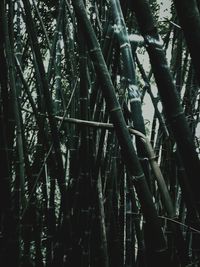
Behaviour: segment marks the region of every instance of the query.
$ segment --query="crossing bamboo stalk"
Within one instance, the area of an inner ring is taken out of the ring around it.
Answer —
[[[140,1],[136,1],[132,4],[132,8],[135,12],[141,32],[145,40],[153,71],[159,92],[163,106],[165,115],[169,123],[175,139],[177,143],[178,148],[181,154],[182,160],[188,176],[188,180],[195,198],[196,204],[199,210],[199,195],[196,189],[197,187],[198,175],[197,175],[200,171],[200,165],[194,142],[183,112],[178,94],[175,87],[166,59],[159,35],[153,21],[153,18],[150,7],[148,2],[144,0]],[[143,17],[146,20],[142,20]],[[198,221],[198,218],[195,219]]]
[[[84,5],[82,1],[73,1],[73,5],[75,9],[77,16],[81,22],[84,28],[84,31],[91,56],[93,60],[97,73],[100,77],[102,81],[102,85],[103,93],[107,103],[112,120],[114,124],[119,143],[121,147],[124,160],[130,172],[134,176],[139,178],[132,182],[134,182],[137,192],[139,198],[143,209],[144,215],[151,226],[157,233],[156,237],[159,239],[154,244],[157,249],[161,251],[166,251],[166,246],[163,234],[158,222],[156,213],[143,173],[132,144],[130,136],[125,125],[125,121],[115,94],[115,90],[113,87],[106,65],[104,60],[97,40],[91,25],[87,17]],[[151,216],[152,220],[148,218]],[[152,211],[149,213],[150,209]]]

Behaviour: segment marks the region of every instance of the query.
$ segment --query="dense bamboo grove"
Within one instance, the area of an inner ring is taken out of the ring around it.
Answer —
[[[164,266],[169,267],[200,266],[200,196],[199,192],[200,164],[200,123],[199,119],[200,103],[199,77],[200,71],[199,58],[200,6],[198,0],[169,1],[167,14],[162,14],[165,1],[159,0],[109,0],[61,0],[57,1],[43,0],[0,0],[0,207],[0,267],[62,267],[147,267]]]

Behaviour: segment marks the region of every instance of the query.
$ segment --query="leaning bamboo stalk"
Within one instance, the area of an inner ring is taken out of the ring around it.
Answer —
[[[196,202],[200,214],[200,199],[198,189],[198,175],[200,172],[200,164],[193,139],[189,128],[185,118],[184,113],[181,106],[179,97],[176,90],[167,62],[158,33],[153,21],[153,17],[150,8],[149,3],[145,0],[136,0],[131,6],[136,15],[140,28],[142,34],[144,38],[147,45],[146,47],[149,55],[152,68],[158,88],[161,99],[164,109],[166,117],[168,120],[173,133],[185,167],[190,185],[192,189]],[[194,219],[198,222],[199,220],[198,218]],[[145,18],[144,20],[141,18]]]
[[[35,56],[39,72],[43,93],[45,97],[46,98],[44,98],[47,110],[50,127],[52,136],[53,143],[53,147],[55,152],[57,164],[57,169],[59,172],[58,178],[58,182],[61,192],[64,207],[66,204],[64,200],[66,196],[65,178],[62,158],[61,156],[60,145],[60,141],[59,139],[57,126],[52,113],[53,109],[52,99],[49,90],[49,88],[44,66],[38,42],[34,24],[31,13],[31,6],[29,0],[23,0],[26,16],[26,24],[29,30],[30,39],[32,43],[32,48],[35,54]]]
[[[119,0],[114,0],[116,1],[111,1],[111,9],[114,23],[113,27],[115,39],[117,40],[122,57],[123,66],[122,71],[123,81],[125,89],[127,89],[128,93],[128,99],[130,103],[131,111],[131,117],[135,129],[145,134],[145,126],[143,117],[142,113],[141,96],[137,83],[135,67],[135,63],[133,59],[133,50],[130,44],[128,32],[127,31],[123,13],[122,12],[121,5]],[[148,162],[145,161],[146,156],[145,151],[140,141],[136,136],[136,143],[137,153],[147,181],[150,185],[149,168]]]
[[[8,13],[5,12],[5,3],[3,0],[0,7],[1,11],[0,12],[1,19],[2,35],[4,35],[2,39],[4,43],[4,51],[7,61],[6,75],[5,79],[8,77],[9,84],[5,85],[6,87],[9,85],[10,91],[11,103],[13,107],[14,113],[16,136],[13,135],[13,141],[16,140],[16,152],[17,158],[15,168],[16,175],[13,183],[16,190],[14,193],[14,199],[16,200],[14,208],[17,208],[13,211],[13,215],[9,214],[9,211],[7,210],[5,218],[8,224],[15,223],[9,230],[9,235],[7,232],[7,236],[5,240],[6,246],[5,254],[7,254],[7,250],[10,250],[11,254],[11,258],[7,258],[7,256],[3,257],[4,261],[0,264],[8,265],[19,264],[19,260],[21,249],[19,244],[21,240],[20,231],[21,227],[20,222],[20,209],[24,206],[25,202],[25,179],[24,158],[24,154],[23,147],[24,145],[22,137],[22,131],[23,131],[20,119],[18,97],[16,89],[15,76],[15,72],[13,58],[13,35],[10,36],[8,28]],[[7,218],[8,214],[11,218]],[[5,229],[9,226],[5,225]],[[11,1],[9,4],[12,7]],[[11,15],[11,22],[13,17]],[[2,88],[5,90],[7,88]],[[4,94],[7,92],[3,92]]]
[[[65,1],[61,0],[59,5],[59,9],[58,16],[56,21],[56,25],[55,32],[53,39],[52,44],[50,47],[50,57],[47,69],[47,77],[48,81],[50,81],[52,77],[53,65],[55,59],[56,47],[57,42],[59,38],[59,33],[61,29],[63,21],[62,23],[63,16],[64,2]]]
[[[139,137],[142,143],[143,142],[144,144],[146,153],[156,180],[158,184],[160,194],[167,214],[168,214],[169,218],[175,219],[176,217],[175,211],[172,202],[170,195],[168,190],[163,176],[158,164],[156,160],[157,158],[155,155],[152,147],[151,144],[146,136],[140,132],[134,129],[129,128],[129,132]],[[113,124],[95,122],[89,121],[78,120],[71,118],[66,118],[66,122],[67,121],[71,123],[82,123],[87,126],[92,127],[97,127],[108,129],[113,129]],[[182,251],[184,256],[185,252],[184,241],[182,238],[182,235],[180,231],[180,229],[176,228],[172,225],[171,226],[172,230],[177,239],[177,242],[182,242],[178,244],[180,251]],[[185,259],[183,256],[183,261],[187,261],[187,256]]]
[[[126,126],[122,111],[115,94],[115,90],[113,85],[105,62],[98,42],[96,36],[92,27],[87,17],[87,14],[83,2],[80,0],[76,1],[72,1],[77,16],[81,22],[83,26],[84,32],[89,49],[90,54],[97,73],[102,81],[102,90],[115,128],[119,143],[121,147],[123,158],[132,176],[133,182],[136,188],[137,193],[140,200],[145,217],[150,227],[155,234],[155,239],[154,248],[156,252],[160,251],[162,256],[162,252],[166,251],[166,244],[165,240],[156,212],[142,169],[134,149],[130,135]]]
[[[19,77],[20,78],[23,85],[25,91],[27,95],[32,109],[34,114],[35,114],[35,115],[37,119],[38,113],[38,111],[33,99],[32,95],[29,88],[28,84],[25,79],[23,73],[20,63],[17,57],[15,55],[15,63]]]
[[[130,133],[135,135],[139,137],[142,142],[144,143],[147,155],[147,157],[150,163],[156,179],[158,183],[162,196],[165,202],[166,212],[167,210],[168,215],[173,217],[175,216],[174,211],[173,205],[171,201],[171,197],[170,196],[163,176],[158,164],[156,160],[157,158],[154,152],[151,144],[146,136],[140,132],[132,128],[127,128]],[[64,122],[81,124],[88,127],[94,127],[99,128],[110,129],[110,130],[114,129],[114,125],[110,123],[106,123],[91,121],[82,120],[73,118],[65,118],[57,116],[55,118],[59,120],[63,120],[66,121]]]
[[[11,90],[11,95],[13,103],[15,118],[17,137],[17,148],[19,160],[19,167],[20,187],[21,192],[20,197],[20,206],[24,207],[25,203],[25,183],[24,154],[23,146],[24,146],[23,142],[22,133],[23,129],[22,128],[20,116],[19,105],[18,95],[17,95],[15,79],[14,71],[15,71],[13,67],[14,65],[14,60],[11,48],[11,44],[9,36],[8,27],[8,22],[6,18],[5,19],[4,23],[5,31],[5,37],[6,51],[7,59],[8,63],[9,75]]]
[[[116,40],[120,48],[120,51],[122,55],[123,68],[122,75],[124,79],[124,85],[128,92],[128,98],[130,102],[131,111],[131,115],[135,129],[145,134],[145,130],[144,121],[142,114],[141,100],[140,93],[139,89],[137,85],[135,69],[135,63],[133,59],[132,49],[130,43],[128,33],[126,29],[126,26],[120,3],[118,0],[111,0],[111,9],[114,23],[113,28]],[[137,151],[139,158],[144,159],[145,157],[145,153],[142,146],[138,141],[136,136],[136,143]],[[149,180],[148,173],[148,166],[147,162],[143,161],[141,163],[147,180]]]
[[[91,193],[91,167],[89,163],[89,159],[90,157],[89,152],[91,143],[89,141],[89,132],[87,128],[82,127],[80,134],[80,145],[79,154],[80,168],[78,180],[78,187],[77,191],[79,191],[78,208],[77,215],[79,219],[78,225],[80,221],[84,222],[81,226],[78,226],[80,234],[82,241],[82,254],[81,259],[82,263],[81,267],[88,267],[90,260],[89,255],[91,250],[89,241],[91,237],[91,225],[92,221],[91,214],[92,202],[90,197]],[[88,90],[89,86],[87,78],[88,61],[87,56],[87,47],[85,42],[81,24],[80,25],[78,20],[78,36],[80,40],[79,48],[80,62],[79,61],[80,69],[80,86],[79,90],[80,108],[80,117],[84,119],[88,119],[89,115],[88,104]]]
[[[17,226],[18,224],[19,217],[15,218],[15,215],[18,214],[18,211],[13,212],[12,208],[13,200],[11,192],[12,190],[12,174],[11,169],[13,168],[12,153],[14,142],[14,133],[15,129],[14,120],[13,120],[11,125],[12,112],[9,112],[11,103],[10,99],[8,70],[8,66],[6,58],[5,31],[5,18],[6,14],[5,9],[5,1],[1,1],[0,4],[0,60],[1,64],[0,81],[0,103],[1,101],[0,110],[0,159],[1,157],[0,166],[0,216],[1,220],[0,224],[1,232],[1,240],[3,240],[3,245],[0,246],[0,264],[3,266],[11,266],[14,264],[18,263],[18,245],[16,242],[16,227],[12,227],[16,224]]]
[[[31,204],[28,209],[25,216],[22,220],[22,222],[21,233],[18,234],[21,235],[25,244],[23,254],[25,254],[28,259],[30,256],[30,246],[32,239],[31,241],[30,236],[31,230],[32,232],[32,227],[36,227],[34,223],[35,222],[30,222],[28,218],[30,214],[30,210],[32,210],[34,215],[37,216],[36,208],[36,204],[37,200],[36,196],[34,195],[32,199]],[[28,189],[26,194],[29,195],[31,192],[32,188],[32,184],[34,179],[30,165],[29,157],[29,153],[25,135],[24,130],[26,126],[23,122],[22,112],[20,108],[19,113],[21,122],[23,130],[22,133],[22,139],[24,144],[23,148],[24,152],[24,157],[25,169],[27,177],[27,187]],[[21,54],[22,56],[21,49],[20,36],[21,32],[19,22],[18,23],[18,29],[16,54],[15,59],[18,63],[21,62]],[[23,99],[22,88],[22,82],[19,76],[20,75],[17,75],[16,86],[18,97],[22,97],[20,98]],[[44,191],[46,187],[43,186],[44,198],[47,201],[46,195]],[[35,241],[35,245],[36,253],[40,251],[42,251],[37,249],[37,245]],[[23,106],[23,101],[21,101],[19,106]],[[28,95],[31,96],[31,95],[28,87]],[[23,234],[24,232],[29,233],[29,234]],[[18,22],[20,19],[19,17]],[[35,111],[34,108],[33,111]],[[45,212],[46,214],[46,209]]]
[[[199,84],[200,82],[200,64],[199,60],[200,54],[199,50],[200,44],[200,14],[198,9],[198,5],[197,2],[199,1],[191,0],[189,1],[185,0],[179,1],[181,0],[173,0],[180,23],[180,24],[182,28],[185,38],[192,60],[198,82]]]
[[[92,91],[90,99],[91,112],[93,112],[92,118],[98,118],[99,114],[98,110],[100,110],[102,105],[102,100],[103,102],[101,90],[99,89],[100,85],[100,82],[98,76],[97,76],[94,84],[92,88]],[[109,24],[106,30],[105,38],[103,43],[103,47],[102,49],[105,60],[107,64],[107,66],[109,66],[111,62],[112,51],[113,47],[113,31]]]
[[[35,8],[36,12],[37,15],[41,25],[41,27],[44,33],[46,40],[49,51],[50,49],[50,42],[47,31],[44,24],[42,17],[40,14],[38,7],[35,1],[36,0],[32,0],[34,8]]]
[[[144,69],[137,56],[136,54],[136,62],[138,66],[139,70],[146,85],[145,84],[145,89],[149,94],[151,98],[152,103],[154,107],[156,117],[158,118],[159,122],[166,137],[170,136],[169,135],[169,133],[163,117],[158,108],[158,101],[154,96],[152,92],[152,89],[150,85],[150,81],[147,75],[146,74]]]

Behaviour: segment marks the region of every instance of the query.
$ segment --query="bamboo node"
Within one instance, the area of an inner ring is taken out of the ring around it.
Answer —
[[[148,160],[157,160],[158,158],[158,156],[151,156],[153,157],[149,157]]]
[[[92,49],[90,49],[90,53],[97,52],[101,52],[101,51],[100,47],[96,47]]]
[[[114,23],[113,28],[114,32],[117,34],[119,34],[121,31],[123,27],[121,26],[123,25],[115,24]]]
[[[127,42],[125,43],[121,45],[120,44],[120,49],[124,48],[125,47],[131,47],[131,45]]]
[[[133,181],[138,181],[145,178],[144,174],[143,173],[140,175],[136,175],[132,176]]]
[[[163,42],[160,36],[157,37],[159,38],[156,38],[152,36],[149,35],[145,35],[144,38],[145,42],[147,46],[149,45],[158,46],[156,47],[161,47],[163,46]]]
[[[137,158],[141,161],[148,161],[150,159],[146,157],[144,157],[140,158],[142,157]]]
[[[130,103],[135,102],[141,102],[141,99],[139,98],[132,98],[130,101]]]
[[[130,90],[128,91],[129,93],[130,102],[139,101],[141,100],[141,95],[139,90],[137,86],[133,84],[129,84],[128,89]]]
[[[113,112],[121,110],[121,107],[118,107],[111,109],[110,112]]]

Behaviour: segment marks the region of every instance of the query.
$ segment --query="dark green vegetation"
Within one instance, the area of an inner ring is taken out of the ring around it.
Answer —
[[[5,267],[145,267],[158,267],[200,266],[200,197],[199,188],[200,172],[199,151],[200,67],[199,62],[200,24],[199,1],[186,0],[182,1],[175,0],[169,7],[168,17],[160,19],[159,12],[163,2],[154,0],[122,0],[62,0],[58,1],[14,0],[0,0],[0,195],[0,266]],[[154,114],[152,124],[146,126],[146,119],[143,113],[143,105],[151,105]],[[170,54],[170,62],[167,62],[166,53]],[[148,56],[151,62],[144,64]]]

